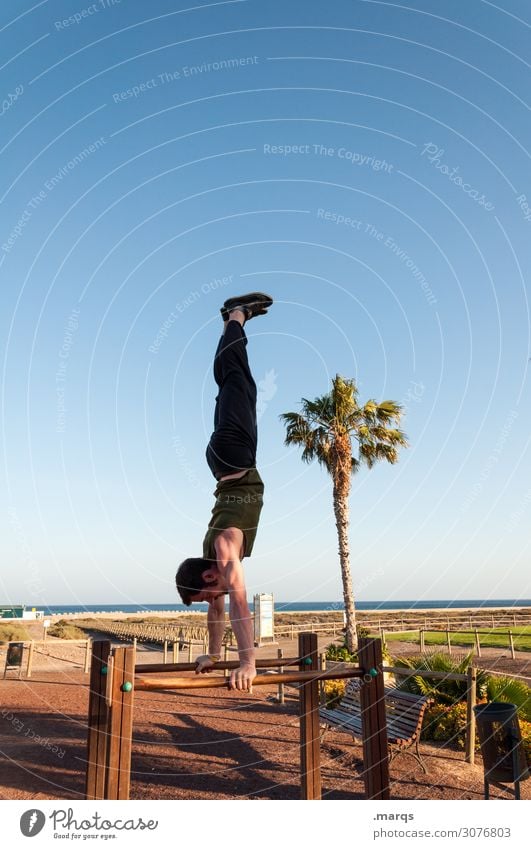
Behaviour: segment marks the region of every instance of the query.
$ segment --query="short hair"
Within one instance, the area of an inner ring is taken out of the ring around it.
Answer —
[[[189,607],[194,599],[191,597],[198,594],[209,585],[204,581],[203,572],[213,567],[213,561],[205,558],[188,558],[179,565],[176,575],[176,586],[184,604]]]

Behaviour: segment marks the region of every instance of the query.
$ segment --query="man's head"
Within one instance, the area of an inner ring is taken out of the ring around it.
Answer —
[[[176,586],[184,604],[190,606],[192,602],[212,601],[226,592],[223,582],[215,561],[204,558],[188,558],[181,563],[176,574]]]

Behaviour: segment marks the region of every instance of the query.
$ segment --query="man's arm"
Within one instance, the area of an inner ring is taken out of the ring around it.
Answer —
[[[240,559],[240,553],[243,541],[243,533],[238,529],[228,529],[217,537],[215,543],[218,569],[224,578],[229,595],[229,615],[233,632],[237,641],[240,663],[240,667],[232,672],[230,682],[232,688],[243,690],[250,690],[256,673],[253,625],[250,610],[248,604],[243,569]]]
[[[197,664],[196,673],[205,672],[209,672],[215,662],[214,657],[221,659],[221,651],[223,636],[225,628],[225,603],[224,596],[213,600],[208,606],[207,619],[207,624],[209,639],[208,655],[203,655],[197,658],[196,663]]]
[[[225,629],[225,600],[223,596],[215,599],[209,606],[207,616],[207,625],[209,637],[209,654],[221,657],[221,650],[223,637]]]

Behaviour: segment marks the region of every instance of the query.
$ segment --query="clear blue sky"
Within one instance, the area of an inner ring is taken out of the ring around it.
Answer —
[[[392,398],[403,403],[410,446],[397,465],[362,470],[353,481],[350,536],[356,593],[360,599],[529,597],[530,456],[529,303],[531,220],[529,6],[524,0],[383,2],[355,0],[315,3],[268,0],[208,3],[48,0],[1,4],[0,35],[2,61],[0,291],[2,375],[1,600],[32,604],[173,602],[175,565],[200,551],[215,484],[203,459],[213,416],[214,385],[209,366],[220,328],[219,305],[230,295],[258,288],[272,293],[276,302],[268,317],[249,324],[249,353],[260,391],[259,467],[266,484],[266,503],[253,558],[245,561],[249,593],[273,591],[278,600],[338,599],[341,594],[330,480],[318,466],[302,466],[297,450],[285,449],[279,414],[327,390],[336,371],[359,382],[360,400]]]

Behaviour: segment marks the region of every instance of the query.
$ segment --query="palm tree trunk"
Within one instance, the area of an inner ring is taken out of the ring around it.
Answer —
[[[344,602],[346,617],[346,643],[350,652],[357,651],[356,616],[350,562],[349,538],[348,534],[349,528],[349,492],[344,489],[350,490],[350,479],[347,485],[337,485],[334,481],[333,494],[334,513],[338,535],[340,564],[342,578]]]

